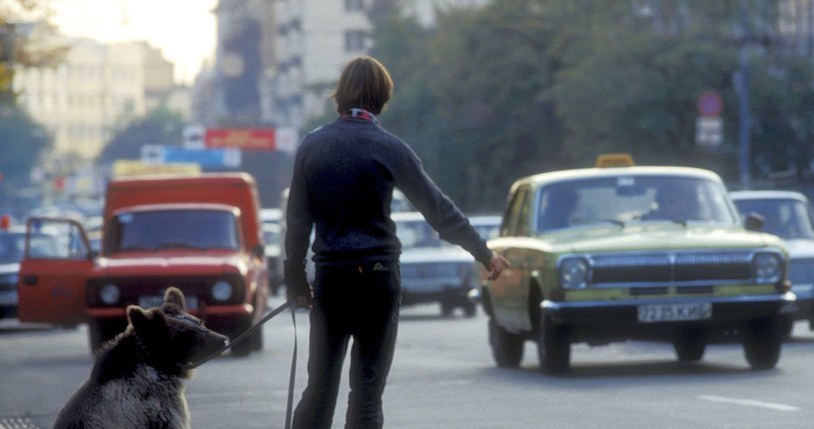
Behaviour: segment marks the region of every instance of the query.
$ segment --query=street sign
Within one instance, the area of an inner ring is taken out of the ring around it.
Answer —
[[[697,102],[697,108],[700,115],[705,116],[719,116],[722,111],[723,105],[723,101],[716,91],[706,91],[700,95]]]
[[[205,142],[206,128],[202,126],[198,125],[191,125],[185,127],[183,131],[183,144],[184,148],[189,149],[205,149]]]
[[[236,129],[222,128],[220,129],[206,129],[205,138],[205,147],[212,149],[219,149],[228,148],[246,150],[267,150],[272,151],[276,149],[275,129]]]
[[[240,166],[242,161],[242,155],[240,150],[231,148],[227,149],[191,149],[159,145],[146,145],[142,146],[141,160],[146,164],[159,165],[163,164],[180,163],[194,163],[204,167],[209,167],[218,168],[227,167],[232,168]]]
[[[723,119],[719,116],[699,116],[696,121],[696,142],[699,146],[712,147],[720,146],[723,142]]]

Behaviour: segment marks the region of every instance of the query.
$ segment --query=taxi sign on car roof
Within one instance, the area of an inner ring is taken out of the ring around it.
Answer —
[[[629,167],[634,165],[633,159],[631,155],[626,153],[613,153],[609,154],[602,154],[597,157],[596,166],[598,168]]]

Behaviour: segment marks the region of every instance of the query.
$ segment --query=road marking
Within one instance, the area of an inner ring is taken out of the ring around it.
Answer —
[[[783,404],[743,399],[731,398],[708,395],[700,395],[698,398],[703,400],[749,406],[787,412],[798,411],[802,410],[799,407]]]

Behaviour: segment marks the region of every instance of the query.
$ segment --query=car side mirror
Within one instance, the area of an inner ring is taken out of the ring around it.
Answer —
[[[753,212],[749,212],[746,216],[744,223],[745,223],[745,228],[750,231],[759,231],[763,229],[764,223],[764,218],[760,214]]]

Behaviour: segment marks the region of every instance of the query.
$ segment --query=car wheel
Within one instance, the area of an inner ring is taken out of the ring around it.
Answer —
[[[673,340],[673,344],[677,357],[680,362],[696,362],[701,360],[704,354],[706,345],[706,341],[701,333],[693,331],[684,331],[679,334],[678,337]]]
[[[113,319],[115,320],[97,320],[89,322],[89,336],[91,351],[94,355],[107,342],[112,339],[120,333],[124,331],[127,326],[124,321]]]
[[[515,368],[519,366],[523,356],[524,338],[520,335],[507,332],[496,323],[491,317],[489,320],[489,341],[492,349],[493,357],[499,367],[508,368]]]
[[[476,312],[477,308],[475,303],[471,302],[465,302],[462,304],[462,308],[465,316],[469,318],[476,316]]]
[[[543,315],[541,318],[538,341],[538,356],[541,370],[545,373],[554,374],[564,373],[570,368],[570,341],[567,334],[567,328],[550,323]]]
[[[746,331],[743,345],[746,359],[753,370],[764,370],[774,368],[779,359],[782,343],[782,323],[776,318],[765,318],[754,321]]]
[[[262,335],[263,327],[259,326],[256,330],[238,343],[234,344],[231,348],[231,355],[234,357],[244,357],[249,355],[253,351],[262,350],[263,333]],[[247,318],[243,323],[239,324],[240,329],[236,330],[229,335],[231,341],[233,341],[249,329],[252,325],[251,319]]]
[[[443,317],[451,317],[455,307],[454,306],[451,302],[447,301],[441,301],[440,305],[441,307],[441,313]]]

